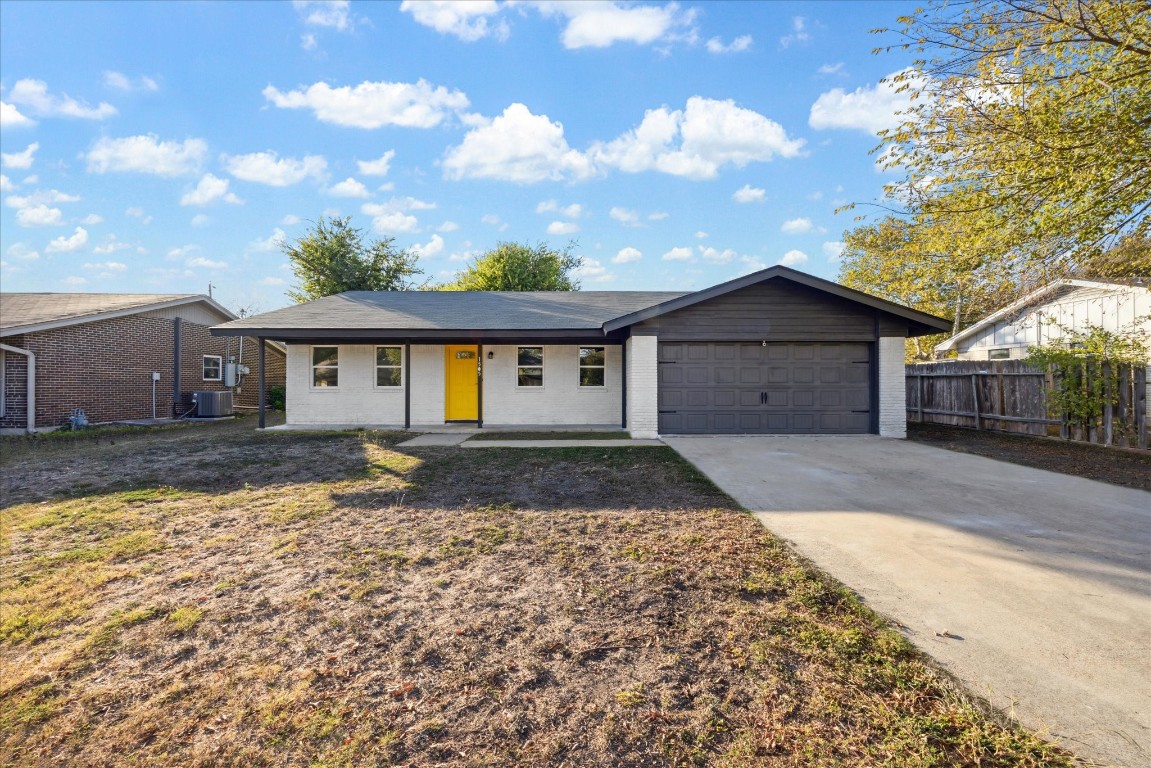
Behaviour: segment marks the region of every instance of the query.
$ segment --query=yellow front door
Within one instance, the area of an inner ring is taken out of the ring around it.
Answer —
[[[445,346],[446,361],[445,366],[445,380],[446,400],[445,421],[478,421],[478,393],[479,363],[478,346]]]

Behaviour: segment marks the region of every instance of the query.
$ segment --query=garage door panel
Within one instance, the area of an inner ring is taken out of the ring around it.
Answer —
[[[659,351],[659,430],[664,434],[817,433],[867,432],[871,430],[869,345],[864,343],[777,343],[761,344],[660,342]]]

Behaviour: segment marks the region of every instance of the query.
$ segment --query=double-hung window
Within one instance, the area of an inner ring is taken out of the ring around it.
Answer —
[[[393,388],[402,387],[403,348],[398,346],[378,346],[376,350],[376,387]]]
[[[312,387],[329,387],[333,388],[338,386],[339,348],[335,346],[318,346],[312,348]]]
[[[579,387],[605,387],[605,347],[580,347],[579,352]]]
[[[220,381],[222,378],[222,357],[214,355],[204,355],[202,359],[202,369],[203,373],[202,377],[204,381]]]
[[[543,387],[543,365],[544,351],[543,347],[517,347],[517,387]]]

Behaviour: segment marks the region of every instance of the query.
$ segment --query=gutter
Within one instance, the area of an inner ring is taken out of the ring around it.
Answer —
[[[28,350],[22,349],[6,344],[0,343],[0,349],[28,357],[27,378],[26,384],[27,388],[27,425],[26,430],[28,434],[36,433],[35,422],[36,364],[35,354]]]

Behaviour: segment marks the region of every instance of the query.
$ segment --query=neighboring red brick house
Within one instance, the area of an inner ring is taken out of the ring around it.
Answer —
[[[0,293],[0,431],[9,432],[49,429],[63,426],[74,408],[83,408],[91,424],[153,417],[164,418],[181,415],[192,407],[190,392],[232,389],[236,408],[258,407],[258,338],[212,337],[208,327],[236,319],[235,315],[206,295],[128,294]],[[266,346],[266,385],[285,384],[285,350],[270,342]],[[34,398],[34,419],[28,412],[28,397]],[[34,375],[29,388],[29,361],[34,359]],[[234,372],[236,386],[227,386]]]

